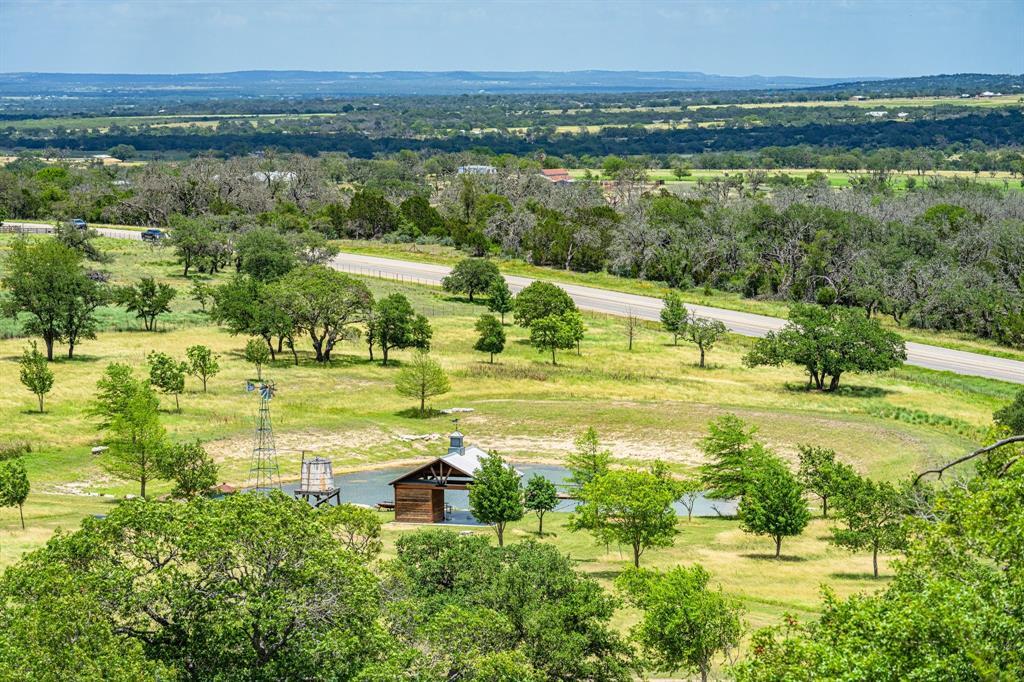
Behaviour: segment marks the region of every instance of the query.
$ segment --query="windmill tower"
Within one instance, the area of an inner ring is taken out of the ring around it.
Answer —
[[[248,488],[250,492],[268,492],[272,489],[280,490],[281,486],[279,468],[270,415],[270,401],[276,390],[273,381],[263,381],[258,384],[247,382],[246,392],[259,392],[260,404],[256,419],[254,446],[250,462]]]

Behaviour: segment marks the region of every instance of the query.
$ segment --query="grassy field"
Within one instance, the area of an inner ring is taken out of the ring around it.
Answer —
[[[851,106],[869,109],[883,109],[893,107],[916,107],[957,106],[983,108],[1019,107],[1024,105],[1024,98],[1019,93],[986,98],[936,97],[919,97],[873,98],[865,100],[837,100],[770,102],[759,103],[691,105],[687,108],[693,109],[737,107],[750,109],[792,107],[836,107]]]
[[[1010,107],[1024,105],[1024,98],[1018,93],[989,98],[927,97],[875,98],[861,101],[847,100],[824,100],[738,103],[722,104],[694,104],[684,107],[680,105],[625,107],[612,107],[572,109],[549,109],[542,112],[549,115],[590,113],[597,111],[608,113],[627,113],[638,112],[661,113],[679,113],[691,109],[716,109],[734,107],[749,109],[779,108],[786,107],[840,107],[849,106],[872,109],[878,109],[892,107],[919,107],[956,106],[986,108]]]
[[[872,577],[870,555],[854,555],[829,545],[826,539],[831,521],[815,518],[801,536],[784,540],[782,561],[775,561],[773,540],[744,533],[733,518],[695,518],[689,522],[683,517],[678,524],[679,534],[673,547],[648,549],[641,558],[641,566],[663,570],[679,565],[702,564],[713,575],[712,584],[720,584],[725,592],[738,597],[747,611],[745,619],[751,628],[778,623],[785,612],[804,620],[820,612],[820,586],[827,584],[843,596],[858,592],[872,591],[887,583],[890,557],[882,558],[879,580]],[[586,533],[572,533],[566,526],[569,515],[565,513],[548,513],[544,519],[545,536],[537,536],[537,518],[531,514],[506,528],[505,543],[511,543],[530,538],[553,544],[576,561],[580,570],[591,575],[610,590],[615,577],[632,563],[630,547],[603,546]],[[388,523],[385,527],[385,556],[393,555],[395,540],[402,534],[423,526]],[[638,613],[626,607],[615,615],[617,624],[624,629],[636,621]],[[495,538],[492,529],[475,527],[464,530]]]
[[[509,259],[497,261],[502,273],[552,281],[576,284],[661,298],[670,290],[662,283],[631,279],[600,272],[581,273],[531,265],[520,260]],[[1024,361],[1024,351],[1001,346],[992,341],[962,333],[946,331],[941,332],[895,326],[889,317],[878,317],[884,326],[898,331],[906,340],[954,349]],[[465,254],[452,247],[410,244],[386,244],[378,241],[342,240],[338,244],[347,252],[451,265],[464,258]],[[695,288],[679,292],[684,300],[690,303],[784,318],[788,316],[788,306],[785,302],[745,298],[737,293]]]
[[[288,113],[270,114],[171,114],[130,116],[56,117],[11,120],[5,122],[5,127],[12,127],[18,129],[43,129],[60,128],[72,130],[93,129],[104,131],[115,125],[127,128],[137,128],[143,125],[155,127],[186,127],[194,124],[200,127],[211,127],[222,121],[246,121],[255,125],[258,120],[273,122],[280,120],[295,120],[323,116],[329,117],[340,115],[335,113],[306,113],[302,114]]]
[[[927,172],[924,176],[911,172],[894,174],[891,180],[895,189],[901,191],[906,189],[907,181],[912,178],[918,183],[925,182],[931,175],[946,178],[958,177],[1017,190],[1023,189],[1022,178],[1005,171],[982,172],[976,175],[971,171],[940,170]],[[660,181],[668,185],[685,186],[694,184],[701,180],[720,179],[729,176],[744,175],[752,169],[691,169],[689,175],[679,178],[670,169],[651,169],[646,176],[650,182]],[[770,175],[781,174],[804,180],[812,173],[824,174],[830,186],[837,188],[849,187],[853,179],[866,176],[867,172],[843,172],[824,169],[807,169],[781,168],[765,171]],[[571,177],[579,179],[590,177],[597,179],[603,178],[601,169],[569,169]]]
[[[562,463],[579,431],[594,424],[618,465],[644,465],[661,458],[677,473],[692,472],[703,461],[696,445],[710,419],[730,411],[758,426],[763,440],[791,461],[799,443],[828,445],[864,474],[891,479],[966,451],[989,422],[992,410],[1011,399],[1014,387],[995,381],[946,376],[911,368],[878,376],[850,376],[845,390],[833,396],[806,391],[798,368],[746,370],[739,361],[751,341],[731,335],[710,353],[708,369],[696,367],[697,351],[689,346],[672,347],[669,336],[650,326],[644,329],[632,353],[627,350],[622,321],[612,317],[586,315],[588,330],[581,354],[561,353],[557,367],[525,343],[526,331],[508,325],[508,347],[493,366],[472,349],[474,320],[484,309],[430,288],[369,279],[375,294],[401,290],[431,320],[435,331],[432,351],[451,375],[452,392],[433,401],[433,407],[472,407],[459,423],[470,441],[517,461]],[[163,421],[174,441],[201,439],[220,465],[222,481],[245,484],[256,401],[242,389],[252,370],[239,356],[245,340],[204,323],[194,303],[183,294],[174,303],[173,317],[184,321],[161,332],[107,331],[81,345],[77,359],[53,364],[56,382],[44,415],[35,412],[34,398],[18,382],[16,361],[25,339],[0,340],[0,380],[9,389],[0,396],[0,441],[28,441],[33,447],[27,459],[33,489],[25,509],[28,529],[21,531],[16,509],[0,509],[0,568],[42,543],[58,528],[74,529],[86,515],[106,513],[124,495],[137,492],[137,484],[109,478],[90,451],[101,438],[86,410],[97,380],[109,362],[126,362],[143,372],[146,353],[157,349],[181,358],[187,345],[205,343],[220,354],[222,369],[205,394],[191,377],[177,414],[172,397],[163,397]],[[406,352],[396,353],[395,367],[369,363],[363,343],[345,342],[329,366],[317,366],[304,342],[298,367],[282,358],[266,371],[279,387],[272,412],[283,475],[296,479],[303,450],[332,458],[337,472],[419,462],[438,454],[438,444],[408,439],[408,435],[443,434],[452,428],[447,415],[417,418],[412,402],[395,394],[392,383]],[[785,562],[766,559],[772,541],[743,534],[733,519],[680,520],[681,535],[674,548],[651,550],[644,564],[663,567],[700,560],[727,591],[743,598],[752,625],[774,622],[786,611],[806,616],[816,612],[820,585],[829,584],[843,595],[882,584],[867,577],[869,557],[844,553],[825,544],[826,524],[817,520],[804,535],[784,544]],[[568,533],[565,515],[555,514],[544,524],[553,534],[545,538],[576,559],[582,569],[607,584],[629,563],[628,553],[594,544],[588,535]],[[117,255],[109,267],[118,282],[146,272],[182,288],[185,283],[167,251],[135,242],[103,240],[102,245]],[[535,521],[530,517],[512,528],[512,539],[532,537]],[[387,546],[410,526],[386,525]],[[150,488],[157,496],[170,488],[159,481]],[[635,616],[626,610],[618,618],[624,626]]]

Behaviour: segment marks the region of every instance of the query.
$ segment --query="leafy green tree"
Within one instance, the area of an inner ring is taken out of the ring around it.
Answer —
[[[566,466],[570,474],[569,482],[578,487],[582,487],[598,477],[608,473],[611,455],[610,451],[601,448],[597,431],[592,426],[574,439],[575,451],[568,456]]]
[[[692,477],[674,481],[676,496],[676,500],[682,504],[687,511],[687,521],[692,521],[692,513],[697,499],[704,490],[704,484],[700,478]]]
[[[421,417],[426,415],[426,400],[431,397],[444,394],[450,391],[450,383],[446,374],[441,366],[425,351],[417,351],[409,362],[403,366],[396,377],[395,386],[397,392],[401,395],[419,400],[419,411]]]
[[[19,375],[21,383],[33,393],[38,399],[39,412],[44,413],[44,397],[52,388],[54,381],[54,374],[48,367],[46,358],[38,351],[35,341],[31,341],[29,347],[25,349],[19,362]]]
[[[633,551],[633,565],[639,567],[640,556],[647,548],[671,546],[677,533],[675,512],[672,506],[675,496],[671,483],[652,473],[643,471],[610,471],[592,480],[579,491],[579,505],[570,517],[570,529],[590,531],[601,543],[617,542],[629,545]]]
[[[476,322],[475,329],[480,335],[474,346],[474,350],[490,353],[490,361],[493,365],[495,354],[499,354],[504,350],[506,338],[502,323],[492,315],[484,314]]]
[[[474,472],[474,480],[469,489],[469,497],[470,511],[476,519],[493,527],[497,535],[499,547],[503,546],[505,528],[508,522],[521,520],[525,512],[519,473],[496,453],[493,452],[480,460],[480,468]]]
[[[129,160],[135,158],[137,155],[137,150],[133,145],[127,144],[118,144],[108,149],[108,154],[116,159],[125,160]]]
[[[494,278],[487,290],[488,299],[487,304],[488,309],[492,312],[500,315],[502,325],[504,325],[506,314],[513,311],[514,307],[514,299],[512,294],[504,277],[500,276]]]
[[[152,332],[155,328],[156,317],[171,311],[170,304],[178,292],[172,286],[162,283],[156,283],[152,277],[142,277],[137,284],[125,286],[118,289],[116,295],[117,303],[125,307],[127,311],[135,313],[138,319],[142,319],[146,330]]]
[[[258,227],[247,230],[235,240],[235,254],[238,272],[248,275],[260,281],[270,282],[278,279],[293,269],[298,263],[293,244],[288,237],[274,227]]]
[[[252,338],[247,341],[243,354],[246,361],[254,365],[257,371],[257,379],[262,380],[262,368],[271,361],[271,354],[266,343],[258,339]]]
[[[508,619],[495,609],[468,604],[448,604],[437,611],[419,631],[421,642],[430,650],[427,659],[438,662],[430,667],[439,679],[479,679],[482,664],[497,654],[520,653],[510,649],[514,646],[515,634]],[[525,666],[532,672],[528,662],[519,654],[519,667]]]
[[[787,362],[804,366],[813,385],[819,390],[832,391],[838,388],[841,376],[846,372],[880,372],[900,366],[906,358],[905,344],[898,334],[883,329],[877,320],[869,319],[854,309],[797,304],[791,309],[790,320],[781,331],[771,332],[756,341],[754,347],[744,358],[744,363],[751,367],[765,365],[778,366]]]
[[[95,311],[106,299],[105,289],[88,277],[81,263],[81,254],[54,240],[47,239],[35,242],[19,239],[14,242],[4,263],[2,283],[9,293],[2,303],[2,313],[12,318],[24,313],[30,317],[21,325],[26,334],[42,336],[46,350],[47,360],[52,361],[54,343],[61,341],[69,342],[68,358],[72,358],[75,344],[79,339],[95,337]]]
[[[0,461],[0,507],[17,506],[19,511],[20,520],[22,529],[26,529],[23,512],[23,506],[30,492],[30,484],[23,457],[15,457]]]
[[[722,321],[695,316],[691,316],[687,326],[686,333],[689,340],[699,347],[700,354],[699,367],[705,368],[705,353],[711,350],[721,337],[728,331]]]
[[[447,530],[402,534],[396,541],[397,556],[391,567],[407,590],[399,595],[398,608],[407,609],[411,599],[428,610],[412,620],[443,623],[453,604],[495,612],[487,618],[473,618],[477,623],[493,622],[508,639],[474,628],[475,642],[462,645],[467,651],[501,647],[506,651],[522,652],[541,679],[568,682],[631,682],[639,671],[626,643],[608,623],[617,610],[615,600],[590,577],[577,570],[572,560],[556,547],[529,540],[493,548],[484,536],[463,536]],[[435,639],[420,636],[416,648],[436,652]],[[458,616],[458,622],[469,622]]]
[[[68,348],[68,359],[72,359],[78,342],[83,339],[96,339],[97,324],[96,311],[100,306],[110,303],[110,289],[86,276],[77,280],[73,293],[66,301],[65,311],[63,323],[63,336]]]
[[[202,263],[210,258],[211,245],[215,243],[214,230],[209,220],[199,217],[187,217],[179,215],[173,215],[170,220],[169,242],[174,249],[179,262],[183,266],[183,277],[188,277],[191,269],[197,266],[201,269]]]
[[[539,523],[538,530],[538,535],[543,535],[543,518],[545,513],[554,510],[558,503],[557,490],[554,483],[540,474],[533,474],[528,481],[524,493],[524,505],[526,509],[533,512],[537,515]]]
[[[502,276],[493,261],[485,258],[467,258],[458,262],[453,268],[449,275],[443,278],[442,286],[445,291],[467,294],[470,302],[474,302],[474,293],[487,292],[494,282]]]
[[[19,565],[8,568],[6,581],[0,588],[0,680],[67,680],[102,679],[112,682],[135,682],[142,679],[172,679],[173,673],[160,663],[147,659],[140,642],[126,640],[115,633],[115,624],[109,619],[109,609],[90,591],[83,589],[80,578],[54,560],[48,564],[28,555]]]
[[[381,540],[382,522],[378,515],[370,509],[350,504],[339,504],[341,505],[321,507],[320,520],[342,547],[364,562],[372,561],[380,554],[383,545]]]
[[[1019,389],[1016,394],[1014,400],[1010,403],[995,411],[993,417],[996,424],[1005,428],[1012,434],[1024,434],[1024,389]]]
[[[287,235],[297,261],[307,265],[325,265],[339,254],[339,249],[333,244],[329,242],[321,232],[311,229],[304,229],[299,232],[293,232]]]
[[[567,312],[577,310],[575,303],[565,291],[556,285],[541,281],[537,281],[530,284],[517,294],[514,300],[514,321],[521,326],[528,327],[532,325],[534,321],[553,316],[560,316]]]
[[[143,388],[144,384],[135,378],[131,367],[122,363],[110,363],[105,369],[103,375],[97,382],[97,392],[95,400],[89,409],[91,415],[100,418],[99,428],[103,429],[108,428],[115,417],[124,412],[136,393]]]
[[[371,189],[361,189],[353,194],[347,213],[349,236],[359,239],[366,239],[379,238],[384,235],[395,231],[399,226],[398,217],[394,208],[379,190]]]
[[[159,455],[157,465],[162,478],[174,481],[175,485],[171,493],[174,497],[190,499],[209,491],[216,486],[219,468],[198,440],[193,442],[176,444],[165,447]]]
[[[543,682],[544,676],[533,667],[522,653],[515,651],[501,651],[482,655],[475,659],[472,672],[466,677],[467,682]]]
[[[60,243],[78,252],[88,260],[95,262],[104,262],[111,259],[99,249],[93,241],[100,234],[92,229],[81,229],[67,222],[60,222],[55,226],[54,239]]]
[[[905,524],[908,508],[906,492],[887,482],[876,482],[865,478],[857,477],[846,483],[838,501],[838,518],[845,527],[832,527],[830,542],[853,551],[870,549],[872,554],[873,577],[878,577],[878,552],[900,550],[905,547],[907,538]]]
[[[0,633],[0,671],[7,660],[19,660],[20,679],[81,679],[85,671],[90,679],[172,679],[183,673],[192,679],[218,679],[230,670],[242,670],[248,680],[315,679],[372,679],[372,669],[393,647],[382,627],[381,600],[377,579],[332,537],[311,507],[276,493],[269,495],[236,495],[216,501],[202,499],[171,505],[135,500],[117,506],[103,520],[87,519],[79,531],[56,536],[46,547],[31,554],[7,574],[0,603],[0,622],[7,623],[13,614],[39,625],[39,608],[69,619],[77,628],[54,624],[64,636],[63,648],[48,647],[49,627],[37,633],[45,647],[22,653],[14,648],[26,640],[19,634]],[[53,667],[51,652],[83,658],[83,668],[63,678],[41,676]],[[165,668],[157,676],[138,662],[141,644],[145,655]],[[86,656],[96,650],[112,667],[102,671]],[[125,652],[128,674],[120,675],[121,662],[108,652],[115,647]]]
[[[432,206],[427,198],[418,194],[403,201],[399,207],[399,216],[410,225],[414,227],[416,235],[432,235],[442,233],[444,229],[444,218],[437,209]]]
[[[957,484],[935,489],[933,498],[922,510],[929,520],[910,519],[904,558],[894,564],[894,577],[876,592],[841,598],[826,590],[820,618],[804,622],[793,621],[754,634],[747,658],[732,670],[739,682],[767,682],[780,679],[806,681],[847,678],[854,669],[858,679],[891,681],[916,679],[943,682],[1020,679],[1024,673],[1024,656],[1018,643],[1024,638],[1024,622],[1018,613],[1024,582],[1019,557],[1024,556],[1024,468],[1013,445],[1004,445],[977,458],[974,470]],[[928,491],[918,482],[917,495]]]
[[[742,606],[735,600],[725,596],[721,590],[708,589],[710,575],[699,563],[690,568],[676,567],[664,573],[645,569],[630,569],[616,577],[615,586],[626,595],[628,601],[643,612],[640,622],[631,629],[631,637],[642,646],[653,669],[670,672],[699,672],[702,682],[706,682],[715,656],[726,655],[738,645],[743,633]]]
[[[803,496],[803,487],[781,460],[773,456],[763,456],[758,464],[753,468],[738,508],[738,516],[742,530],[758,535],[768,535],[775,540],[775,557],[780,558],[782,538],[799,535],[810,521],[810,514]]]
[[[120,409],[110,417],[104,440],[108,448],[101,460],[101,466],[109,473],[119,478],[138,482],[140,486],[139,496],[145,499],[147,482],[160,476],[159,462],[166,445],[166,433],[159,420],[157,397],[146,383],[130,378],[130,382],[120,387],[122,394],[109,404],[118,404]],[[103,399],[104,388],[100,387],[99,399]]]
[[[701,466],[701,481],[710,499],[733,499],[741,497],[746,491],[752,471],[766,454],[765,447],[754,438],[758,428],[748,425],[734,414],[726,414],[708,423],[708,434],[698,444],[705,457],[706,463]]]
[[[540,352],[550,352],[552,365],[556,364],[556,349],[573,349],[577,343],[573,332],[573,328],[567,320],[565,315],[552,315],[547,317],[533,320],[530,326],[530,343]]]
[[[202,311],[206,313],[207,306],[213,299],[213,288],[209,283],[197,278],[193,278],[191,286],[189,290],[190,297],[200,305]]]
[[[179,396],[184,391],[185,383],[185,377],[189,364],[175,360],[167,354],[153,351],[147,357],[147,362],[150,366],[149,373],[150,384],[164,394],[173,395],[175,399],[176,411],[180,412]]]
[[[424,349],[429,349],[429,340],[432,334],[429,323],[424,316],[416,314],[408,300],[403,294],[393,293],[375,303],[368,325],[371,329],[369,335],[382,350],[382,364],[387,366],[390,350],[414,347]]]
[[[673,345],[677,345],[679,337],[686,333],[689,323],[689,315],[688,310],[683,301],[681,296],[676,292],[670,292],[663,300],[663,306],[660,314],[660,318],[664,329],[673,335]]]
[[[798,478],[807,491],[811,492],[821,499],[823,519],[828,517],[828,500],[841,495],[846,485],[857,476],[850,466],[836,460],[835,450],[805,445],[798,445],[799,459]]]
[[[275,359],[283,344],[287,340],[297,364],[298,360],[294,347],[295,322],[287,311],[280,307],[275,299],[276,289],[247,276],[237,276],[226,284],[216,287],[213,293],[214,305],[210,315],[217,323],[225,325],[230,333],[257,336],[263,339],[267,345],[271,360]],[[277,352],[274,343],[275,336],[277,340]]]
[[[572,339],[577,351],[577,355],[581,355],[581,343],[585,335],[586,329],[582,316],[578,311],[569,311],[560,316],[565,325],[568,336]]]
[[[217,354],[213,353],[209,347],[202,345],[194,345],[187,348],[186,352],[187,364],[187,373],[200,379],[202,383],[204,392],[207,391],[208,380],[220,372],[220,368]]]
[[[319,265],[296,267],[277,281],[273,286],[272,299],[294,324],[295,328],[308,334],[314,347],[316,361],[325,363],[330,361],[331,352],[338,341],[356,336],[354,325],[365,321],[373,307],[373,297],[364,283],[352,277]]]

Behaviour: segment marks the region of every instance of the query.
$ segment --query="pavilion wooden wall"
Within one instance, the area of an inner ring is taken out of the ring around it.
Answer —
[[[444,491],[438,488],[404,485],[398,482],[395,486],[395,520],[400,522],[423,523],[437,523],[444,520]]]

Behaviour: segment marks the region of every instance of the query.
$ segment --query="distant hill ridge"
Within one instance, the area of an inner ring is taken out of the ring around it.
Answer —
[[[725,76],[692,71],[624,71],[590,70],[558,72],[554,71],[390,71],[374,72],[255,70],[219,73],[151,74],[0,73],[0,96],[42,96],[69,95],[83,97],[123,96],[152,97],[326,97],[335,96],[569,93],[715,92],[734,91],[796,91],[810,94],[819,93],[883,94],[890,93],[950,94],[988,90],[1016,93],[1024,86],[1024,76],[1009,74],[948,74],[890,79],[876,78],[816,78],[792,76]]]
[[[588,70],[563,72],[545,71],[452,71],[436,72],[414,71],[352,72],[326,71],[243,71],[222,73],[154,74],[0,73],[0,95],[43,95],[61,92],[68,94],[122,94],[128,92],[155,95],[179,94],[275,96],[378,95],[409,95],[499,93],[713,91],[810,88],[838,83],[839,79],[780,76],[725,76],[695,72],[671,71],[619,71]]]

